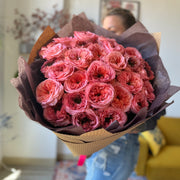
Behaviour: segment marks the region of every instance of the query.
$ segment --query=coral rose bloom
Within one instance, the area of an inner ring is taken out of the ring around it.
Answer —
[[[93,54],[92,53],[89,49],[85,48],[74,48],[72,49],[71,49],[67,51],[66,50],[65,56],[65,60],[69,62],[77,68],[79,69],[83,69],[88,67],[91,62],[93,58]]]
[[[100,36],[98,40],[100,45],[104,48],[107,54],[113,51],[118,51],[122,54],[124,55],[125,49],[124,51],[124,47],[116,42],[115,39],[106,38],[101,36]]]
[[[75,92],[77,92],[85,88],[88,82],[87,78],[87,74],[85,70],[80,70],[78,71],[77,71],[64,82],[64,87],[66,92],[70,93]]]
[[[89,67],[87,71],[88,79],[89,81],[96,82],[98,81],[103,82],[109,82],[115,78],[115,71],[112,67],[101,61],[93,61]]]
[[[60,127],[69,125],[70,123],[71,125],[71,119],[70,117],[63,108],[59,107],[62,109],[57,111],[56,110],[57,107],[53,106],[50,106],[43,109],[43,115],[46,120],[51,124],[56,127]]]
[[[82,112],[80,112],[74,115],[72,118],[73,125],[77,126],[81,126],[85,132],[91,131],[98,128],[100,123],[99,122],[98,116],[95,114],[93,110],[89,109],[86,110]]]
[[[139,74],[131,71],[122,71],[118,74],[117,78],[118,82],[124,87],[130,91],[131,93],[135,94],[142,90],[143,84],[143,82]]]
[[[45,77],[48,78],[54,79],[60,82],[65,80],[74,73],[74,67],[70,64],[67,63],[63,61],[58,61],[54,63],[46,69],[41,72],[43,72]]]
[[[132,47],[126,47],[125,50],[125,56],[128,60],[130,57],[135,57],[141,59],[142,59],[142,55],[141,54],[136,48]]]
[[[131,93],[125,88],[123,87],[119,84],[115,84],[114,87],[115,91],[115,95],[113,101],[112,100],[112,105],[113,107],[121,109],[124,112],[128,112],[130,109],[133,97]]]
[[[117,123],[119,123],[121,127],[125,124],[127,120],[127,116],[125,112],[124,113],[121,109],[117,108],[109,107],[98,111],[99,118],[101,123],[101,125],[103,128],[107,128],[112,122],[117,121],[119,122]]]
[[[81,42],[90,43],[95,43],[97,41],[98,37],[97,35],[91,32],[87,31],[74,31],[74,37]]]
[[[55,38],[53,39],[55,43],[59,43],[65,46],[65,47],[72,48],[76,46],[77,40],[75,38],[69,37],[63,37],[59,38]]]
[[[63,104],[65,108],[66,112],[67,112],[72,115],[73,115],[79,112],[83,112],[86,109],[87,105],[87,99],[86,99],[84,91],[79,91],[81,92],[68,93],[64,95]]]
[[[64,55],[64,51],[66,48],[66,46],[65,46],[60,43],[58,43],[52,42],[48,44],[47,47],[42,47],[39,53],[40,57],[42,57],[44,59],[49,60],[56,59]]]
[[[120,52],[116,51],[113,51],[109,53],[105,58],[105,62],[106,62],[113,68],[118,71],[122,69],[125,69],[127,65],[126,61],[124,57]]]
[[[135,95],[134,96],[132,101],[131,110],[133,113],[137,114],[140,110],[141,109],[144,107],[148,107],[149,105],[147,101],[147,99],[144,93],[142,92],[139,93]]]
[[[97,108],[102,108],[110,104],[114,97],[114,89],[112,85],[110,84],[103,83],[97,82],[93,82],[95,83],[92,83],[87,86],[85,91],[87,99],[88,100],[92,107]]]
[[[62,84],[52,79],[45,79],[47,80],[43,81],[37,86],[36,91],[36,99],[44,108],[48,106],[55,106],[62,96],[64,92],[64,89]]]

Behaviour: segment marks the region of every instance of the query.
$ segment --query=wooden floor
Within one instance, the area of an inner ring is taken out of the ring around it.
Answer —
[[[18,168],[17,166],[12,168],[19,169],[20,169],[22,173],[21,174],[20,178],[16,179],[19,180],[53,180],[54,174],[54,167],[39,167],[29,166],[23,167],[25,166],[21,167],[19,166]],[[11,174],[11,172],[3,168],[1,168],[0,173],[0,180],[4,180],[2,179],[4,178]],[[13,178],[12,180],[14,180]]]

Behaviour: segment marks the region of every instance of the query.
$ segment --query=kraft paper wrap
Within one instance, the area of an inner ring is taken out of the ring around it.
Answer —
[[[103,148],[125,134],[132,132],[138,132],[153,128],[156,124],[157,119],[161,116],[164,109],[168,107],[171,103],[166,103],[165,101],[178,91],[180,88],[175,86],[170,86],[170,80],[158,54],[160,43],[160,33],[153,33],[154,39],[139,21],[120,36],[118,36],[90,22],[83,13],[82,15],[76,16],[56,34],[50,27],[47,27],[37,41],[34,46],[29,57],[28,64],[21,56],[18,61],[19,73],[18,78],[10,80],[12,84],[19,92],[19,105],[24,111],[29,118],[39,123],[43,126],[54,132],[58,138],[60,138],[69,148],[74,155],[89,155]],[[129,122],[123,127],[119,127],[119,124],[116,122],[106,129],[100,129],[85,133],[81,130],[83,128],[71,126],[62,128],[60,127],[56,128],[51,125],[43,118],[41,106],[36,102],[35,93],[36,86],[43,80],[43,77],[39,70],[42,64],[42,60],[38,60],[38,53],[41,47],[45,45],[52,40],[53,37],[64,37],[73,35],[73,31],[90,31],[99,35],[102,35],[109,38],[114,38],[119,43],[123,44],[125,47],[130,46],[136,47],[141,53],[146,61],[147,60],[157,77],[154,81],[153,85],[156,91],[156,98],[148,110],[144,108]],[[149,56],[150,53],[152,57]]]

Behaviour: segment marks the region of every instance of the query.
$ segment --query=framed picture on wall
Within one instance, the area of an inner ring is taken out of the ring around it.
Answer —
[[[140,2],[138,1],[122,0],[100,0],[100,13],[99,24],[101,24],[101,22],[106,13],[107,13],[110,9],[119,7],[130,10],[136,19],[137,20],[139,20],[140,14]]]

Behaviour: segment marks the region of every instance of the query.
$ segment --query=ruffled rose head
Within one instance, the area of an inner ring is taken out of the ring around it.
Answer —
[[[76,46],[77,40],[75,38],[69,37],[63,37],[59,38],[55,38],[53,39],[55,43],[59,43],[63,45],[68,48],[74,48]]]
[[[62,126],[66,126],[70,124],[72,124],[71,117],[65,110],[64,106],[63,105],[61,109],[56,111],[56,113],[57,119],[55,123],[57,124],[55,125],[61,127]]]
[[[74,92],[78,92],[82,90],[86,87],[87,83],[88,83],[87,74],[85,70],[81,70],[74,72],[73,75],[68,78],[64,83],[64,87],[66,92],[70,93]]]
[[[43,81],[37,86],[36,91],[36,98],[37,102],[39,102],[42,106],[43,107],[51,106],[55,106],[57,103],[61,98],[64,92],[64,89],[62,84],[52,79],[47,79]]]
[[[127,64],[125,59],[123,55],[118,51],[113,51],[109,53],[105,58],[105,62],[106,62],[114,69],[118,71],[119,71],[126,68]]]
[[[146,80],[145,82],[144,80],[144,83],[143,90],[146,97],[148,101],[152,103],[152,102],[155,98],[154,90],[151,83],[150,82]]]
[[[87,48],[92,52],[93,56],[93,60],[100,60],[101,56],[105,55],[104,54],[104,53],[103,49],[99,46],[100,45],[96,43],[94,44],[89,44]]]
[[[133,113],[137,114],[140,110],[141,109],[144,107],[148,107],[149,106],[149,102],[148,104],[147,99],[144,93],[142,92],[137,93],[139,94],[135,94],[132,101],[131,110]]]
[[[132,47],[126,47],[125,50],[125,56],[127,59],[127,60],[131,57],[135,57],[141,59],[142,59],[142,55],[141,54],[136,48]]]
[[[93,43],[97,42],[98,36],[95,34],[91,32],[87,31],[74,31],[74,36],[79,42],[80,43],[82,44],[87,43]]]
[[[83,112],[86,109],[87,105],[87,101],[84,91],[79,91],[81,92],[68,93],[64,95],[63,104],[65,108],[66,112],[67,112],[72,115],[73,115],[79,112]]]
[[[107,54],[113,51],[118,51],[122,54],[124,55],[125,49],[124,51],[124,47],[116,42],[115,39],[106,38],[101,36],[100,36],[98,40],[99,44],[104,48]]]
[[[65,57],[65,61],[68,61],[69,62],[77,68],[79,69],[83,69],[88,67],[91,62],[93,58],[93,55],[89,49],[85,48],[74,48],[72,49],[71,49],[67,51],[66,50]]]
[[[54,79],[60,82],[64,81],[65,80],[74,73],[74,67],[70,64],[63,61],[58,61],[54,63],[50,66],[47,68],[46,66],[46,70],[44,67],[41,71],[45,74],[43,75],[47,78],[49,78]]]
[[[130,91],[131,93],[135,94],[142,90],[143,84],[143,82],[139,74],[131,71],[122,71],[118,74],[117,78],[118,82],[124,87]]]
[[[121,127],[125,124],[127,120],[127,116],[125,112],[124,112],[120,109],[111,107],[107,107],[109,108],[101,109],[96,113],[98,113],[101,124],[101,125],[103,128],[107,128],[112,122],[117,121],[119,122],[117,123],[119,123]]]
[[[82,127],[85,132],[91,131],[97,129],[99,126],[100,125],[98,117],[94,112],[93,110],[89,109],[85,110],[84,112],[80,112],[74,115],[72,119],[73,125],[79,126]]]
[[[49,43],[45,48],[45,46],[41,48],[40,52],[39,53],[40,57],[44,58],[42,59],[50,60],[59,58],[63,56],[64,56],[64,51],[66,48],[67,47],[63,45],[60,43],[53,42]]]
[[[125,88],[121,86],[121,85],[117,83],[118,84],[114,84],[115,93],[114,98],[111,105],[116,108],[118,108],[122,110],[124,112],[128,112],[130,109],[133,97],[131,93]]]
[[[136,71],[141,65],[141,61],[142,63],[141,59],[140,59],[136,57],[129,57],[127,62],[127,66],[133,71]]]
[[[110,84],[103,83],[97,82],[96,82],[89,84],[86,88],[86,96],[88,101],[92,107],[97,108],[103,108],[110,104],[114,97],[114,89],[112,85]]]
[[[89,81],[94,82],[98,82],[96,81],[103,82],[109,82],[115,78],[115,72],[113,68],[105,63],[101,61],[93,61],[89,67],[87,71],[88,79]]]
[[[54,106],[49,106],[43,109],[43,115],[46,120],[51,124],[56,127],[61,127],[66,126],[72,123],[71,120],[71,119],[70,115],[68,115],[62,106],[62,105],[59,104],[59,103]]]

